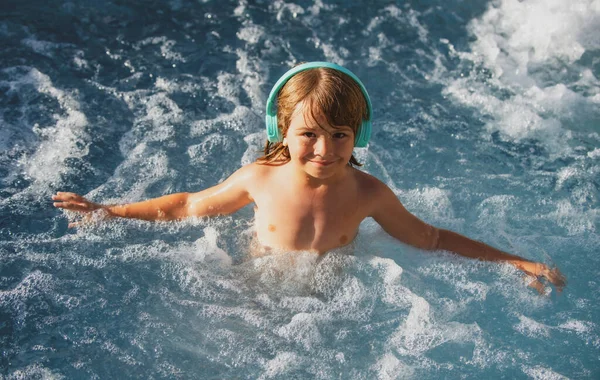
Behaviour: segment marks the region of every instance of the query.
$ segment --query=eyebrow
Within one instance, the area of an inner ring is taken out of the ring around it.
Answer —
[[[310,125],[312,126],[307,125],[300,127],[297,129],[299,132],[306,131],[310,131],[323,130],[329,133],[349,132],[353,132],[352,128],[348,126],[322,126],[318,124],[314,124],[316,125]]]
[[[308,120],[308,118],[304,117],[305,123],[303,127],[300,127],[300,129],[304,128],[305,129],[321,129],[325,130],[327,129],[331,129],[339,131],[340,130],[344,130],[353,131],[353,130],[350,126],[342,125],[338,126],[318,123],[317,121],[312,118],[309,118],[313,120]]]

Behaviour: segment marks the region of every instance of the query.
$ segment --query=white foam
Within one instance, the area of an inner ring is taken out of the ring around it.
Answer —
[[[283,375],[288,372],[292,371],[300,367],[303,363],[302,357],[293,352],[289,352],[285,351],[283,352],[278,352],[276,356],[272,359],[267,362],[264,366],[265,372],[261,378],[270,378]]]
[[[255,131],[256,123],[261,123],[265,121],[249,108],[244,106],[237,106],[230,114],[222,114],[213,119],[198,120],[191,123],[190,130],[190,136],[195,137],[207,135],[213,133],[218,133],[223,134],[224,131],[231,131],[238,132],[240,135],[247,136]]]
[[[457,79],[443,90],[445,94],[460,102],[477,109],[482,113],[492,118],[486,125],[488,132],[501,131],[505,136],[518,141],[528,138],[537,138],[547,143],[554,152],[566,151],[567,147],[564,142],[572,137],[571,133],[561,128],[561,123],[556,113],[549,117],[539,115],[543,106],[528,94],[526,89],[523,94],[517,94],[509,99],[499,99],[485,84],[475,83],[470,79]],[[534,86],[531,91],[537,92],[543,91]]]
[[[595,328],[595,324],[591,322],[576,320],[571,319],[564,323],[563,323],[557,327],[563,329],[573,331],[577,333],[584,334],[588,333]]]
[[[539,339],[549,338],[550,336],[551,327],[544,324],[536,321],[523,315],[519,315],[519,323],[513,327],[514,329],[527,337]]]
[[[342,284],[339,287],[334,297],[329,303],[330,311],[339,313],[349,320],[360,320],[367,321],[372,312],[371,295],[369,289],[364,283],[357,278],[352,276],[344,280]]]
[[[308,8],[312,16],[317,16],[320,14],[321,10],[330,10],[334,8],[334,5],[326,4],[324,4],[322,0],[316,0],[312,3],[314,4]]]
[[[263,91],[262,86],[264,83],[264,78],[268,78],[268,70],[259,60],[249,56],[247,51],[237,48],[235,52],[238,57],[236,64],[236,68],[242,77],[238,78],[242,84],[242,87],[245,91],[252,104],[251,109],[263,109],[266,99],[266,95]]]
[[[446,322],[436,321],[432,318],[429,304],[424,298],[414,295],[412,299],[412,306],[409,313],[404,322],[394,333],[389,340],[389,345],[398,351],[401,355],[422,357],[429,350],[447,342],[456,342],[460,343],[469,342],[477,342],[481,340],[480,334],[481,334],[480,328],[475,324],[465,324],[454,322]]]
[[[41,293],[50,292],[53,286],[53,277],[37,270],[30,273],[17,284],[14,289],[0,291],[0,305],[9,308],[13,302],[21,302]]]
[[[321,49],[325,57],[325,60],[329,62],[333,62],[342,66],[346,64],[345,58],[347,58],[350,56],[350,52],[342,46],[335,47],[334,45],[324,42],[320,39],[314,35],[310,40],[314,45],[317,48]]]
[[[399,198],[409,210],[418,214],[423,219],[434,224],[439,223],[443,223],[444,225],[461,223],[455,218],[452,205],[449,195],[449,191],[434,187],[424,187],[398,193]]]
[[[168,39],[166,36],[162,36],[158,37],[150,37],[140,41],[132,46],[137,50],[147,46],[155,45],[159,45],[160,51],[160,55],[164,58],[171,61],[178,62],[186,62],[186,60],[180,53],[173,51],[174,46],[176,45],[176,41]]]
[[[84,58],[85,54],[82,50],[78,50],[73,57],[73,62],[78,68],[83,69],[88,69],[89,65],[88,61]]]
[[[35,379],[39,378],[47,380],[60,380],[66,377],[49,369],[39,364],[31,364],[24,368],[15,370],[6,376],[6,380],[20,380]]]
[[[552,369],[541,366],[523,366],[522,369],[524,373],[534,380],[568,380],[569,378],[552,370]]]
[[[323,341],[317,325],[317,321],[314,315],[307,313],[298,313],[292,317],[292,320],[286,325],[282,326],[275,331],[278,335],[285,338],[289,341],[302,344],[306,350],[309,350],[315,346],[317,346]]]
[[[2,71],[15,79],[7,83],[10,87],[10,91],[20,91],[24,87],[31,86],[38,92],[49,96],[57,101],[60,108],[53,116],[55,124],[51,126],[44,126],[34,125],[32,131],[38,136],[41,141],[32,155],[20,158],[20,164],[24,167],[27,174],[43,192],[50,187],[55,187],[60,183],[62,175],[72,170],[65,166],[65,161],[70,158],[79,158],[88,155],[88,146],[90,138],[86,129],[88,122],[86,116],[80,110],[80,105],[73,94],[54,87],[50,77],[34,68],[21,67],[6,69]]]
[[[587,153],[587,156],[592,159],[600,158],[600,148],[596,148],[592,151]]]
[[[219,232],[213,227],[206,227],[204,230],[204,236],[196,241],[194,244],[195,252],[194,259],[203,262],[216,262],[223,266],[229,266],[233,263],[231,257],[222,249],[218,246]]]
[[[514,213],[514,209],[517,199],[516,197],[509,195],[494,195],[483,200],[477,207],[479,214],[476,222],[477,226],[483,230],[490,229],[498,230],[499,229],[506,224],[506,221],[509,216]]]
[[[555,59],[566,60],[569,64],[579,59],[586,49],[600,49],[599,26],[598,19],[600,12],[596,0],[575,0],[567,2],[560,0],[535,0],[524,2],[513,0],[503,0],[493,4],[482,17],[471,22],[470,27],[472,31],[478,38],[472,45],[473,51],[481,56],[488,67],[494,68],[497,76],[506,75],[516,80],[528,72],[528,66],[532,63],[542,63]],[[589,37],[590,33],[596,37]]]
[[[271,8],[277,12],[276,17],[277,21],[281,23],[285,17],[291,16],[292,18],[296,18],[300,15],[303,15],[305,12],[304,8],[294,3],[288,3],[284,1],[280,0],[276,0],[271,3]]]
[[[217,86],[217,95],[231,102],[236,105],[238,105],[240,101],[240,97],[242,93],[242,89],[239,85],[239,79],[236,75],[229,73],[220,73],[217,78],[218,81]]]
[[[566,230],[569,235],[579,235],[588,232],[592,232],[596,231],[596,220],[599,214],[598,210],[592,209],[578,205],[573,205],[568,199],[560,199],[553,203],[556,207],[555,211],[551,212],[544,216],[544,217],[566,229]]]
[[[239,39],[244,41],[250,44],[257,44],[264,35],[265,33],[264,27],[252,24],[247,25],[242,27],[236,34]]]
[[[53,275],[42,273],[38,269],[26,275],[13,289],[5,290],[0,290],[0,307],[5,310],[13,312],[14,326],[18,329],[25,327],[29,309],[26,305],[27,301],[36,296],[42,294],[44,295],[53,293],[54,283]]]
[[[158,76],[155,81],[155,88],[166,93],[170,94],[178,92],[189,94],[195,94],[205,87],[209,85],[209,82],[207,78],[198,76],[194,76],[193,78],[184,78],[184,80],[172,80]]]
[[[190,164],[196,166],[213,162],[215,156],[210,153],[216,149],[230,152],[234,150],[234,142],[231,141],[231,138],[218,132],[203,136],[203,141],[199,144],[190,145],[187,150],[190,160]]]
[[[566,181],[571,178],[575,177],[582,174],[580,170],[578,168],[570,167],[562,167],[556,175],[557,177],[556,190],[560,190],[565,182]]]
[[[409,379],[414,378],[414,368],[404,363],[391,353],[384,353],[371,368],[377,375],[377,379],[383,380],[402,379]]]
[[[247,147],[243,155],[240,164],[243,166],[255,162],[257,158],[261,155],[265,141],[265,136],[263,131],[247,135],[243,138],[247,145]]]
[[[565,154],[571,151],[565,141],[571,138],[570,130],[564,128],[563,122],[580,117],[572,111],[583,108],[589,113],[597,112],[597,103],[595,96],[600,92],[594,84],[599,82],[587,67],[570,66],[569,70],[580,70],[580,78],[576,84],[586,89],[575,93],[572,89],[573,83],[568,83],[565,66],[577,63],[586,50],[594,51],[600,49],[600,13],[597,0],[534,0],[528,1],[502,0],[491,3],[484,15],[469,22],[469,30],[476,39],[470,45],[470,52],[457,53],[463,60],[475,63],[475,69],[448,83],[444,93],[459,102],[477,109],[490,120],[486,125],[489,132],[501,131],[504,136],[516,140],[535,138],[543,141],[553,154]],[[481,68],[492,75],[482,80]],[[575,128],[585,123],[574,121]],[[548,77],[554,79],[555,83],[548,83]]]
[[[54,51],[61,49],[74,46],[69,44],[63,43],[56,43],[48,41],[38,40],[34,35],[29,37],[21,40],[21,44],[22,44],[30,48],[37,53],[52,58],[54,57]]]

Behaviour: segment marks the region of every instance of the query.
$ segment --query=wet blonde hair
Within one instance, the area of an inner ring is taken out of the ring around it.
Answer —
[[[284,138],[291,123],[292,116],[298,104],[304,103],[304,112],[309,112],[309,116],[314,120],[319,120],[318,115],[322,115],[330,126],[348,126],[353,130],[355,138],[363,121],[369,119],[367,103],[360,87],[351,77],[337,70],[323,67],[314,68],[299,72],[289,79],[279,92],[277,99],[277,116],[278,128]],[[284,164],[290,160],[288,147],[281,142],[271,142],[267,141],[264,150],[264,155],[256,160],[261,164]],[[349,165],[361,166],[353,154],[349,161]]]

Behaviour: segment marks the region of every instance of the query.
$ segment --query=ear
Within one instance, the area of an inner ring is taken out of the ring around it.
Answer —
[[[287,138],[283,138],[282,145],[285,147],[289,146],[288,145]]]

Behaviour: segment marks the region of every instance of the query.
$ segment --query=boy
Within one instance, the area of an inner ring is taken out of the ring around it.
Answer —
[[[360,165],[352,154],[354,146],[365,146],[370,135],[372,107],[366,90],[358,78],[343,67],[325,62],[313,62],[300,65],[287,72],[274,87],[267,103],[267,142],[264,155],[254,163],[240,168],[222,183],[197,193],[178,193],[127,205],[105,206],[91,202],[76,194],[60,192],[53,196],[54,206],[83,213],[103,209],[108,216],[155,220],[172,220],[195,216],[209,216],[230,214],[251,203],[255,203],[255,227],[258,240],[264,247],[285,250],[306,250],[321,254],[352,242],[356,235],[360,224],[365,218],[371,217],[390,235],[403,242],[425,250],[447,250],[463,256],[484,260],[506,262],[537,278],[545,278],[560,290],[565,286],[565,278],[558,269],[502,252],[494,248],[451,231],[436,228],[427,224],[408,212],[390,189],[378,179],[355,168]],[[540,291],[543,286],[537,279],[531,284]]]

